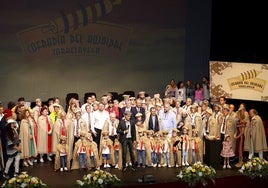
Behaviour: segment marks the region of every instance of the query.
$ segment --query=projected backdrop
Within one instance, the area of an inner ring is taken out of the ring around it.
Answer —
[[[138,91],[143,90],[150,94],[161,92],[172,77],[180,81],[183,77],[185,22],[185,0],[171,0],[167,1],[153,0],[42,0],[38,1],[32,0],[12,0],[2,2],[0,8],[0,50],[1,58],[0,81],[1,85],[0,100],[5,103],[10,100],[14,100],[23,95],[29,102],[40,96],[44,100],[56,96],[65,99],[66,94],[70,92],[77,92],[82,100],[84,92],[96,92],[98,96],[110,91],[114,91],[120,93],[126,90]]]

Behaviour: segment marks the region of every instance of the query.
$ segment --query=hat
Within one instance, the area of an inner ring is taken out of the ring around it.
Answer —
[[[192,129],[192,132],[196,133],[200,132],[196,129]]]
[[[86,136],[86,132],[84,131],[80,131],[80,136]]]
[[[220,108],[221,110],[222,106],[220,104],[216,103],[213,105],[216,106]]]
[[[173,128],[172,131],[172,132],[176,132],[176,133],[180,132],[177,128]]]
[[[198,104],[194,103],[189,107],[192,108],[197,108],[198,106]]]
[[[130,95],[128,95],[124,94],[123,97],[125,99],[129,99]]]
[[[13,119],[8,119],[6,125],[8,124],[15,123],[17,122]]]
[[[154,131],[152,130],[146,130],[146,133],[149,134],[154,134]]]
[[[212,109],[211,108],[207,108],[206,111],[208,113],[211,115],[212,115]]]
[[[105,130],[103,131],[102,132],[103,137],[104,135],[108,135],[109,133],[109,132]]]
[[[160,131],[156,132],[155,132],[154,136],[157,137],[162,136],[162,132]]]
[[[53,103],[53,107],[59,107],[61,106],[57,103]]]
[[[223,109],[225,109],[229,110],[230,109],[228,104],[224,104],[223,107]]]
[[[141,95],[139,94],[145,94],[147,92],[143,91],[141,91],[137,94]]]
[[[142,113],[138,113],[134,116],[137,117],[141,117],[142,115]]]
[[[61,135],[60,138],[60,140],[67,140],[67,137],[63,135]]]
[[[75,112],[75,115],[77,113],[81,113],[81,109],[77,109]]]
[[[154,105],[157,106],[162,107],[161,103],[158,102]]]
[[[164,130],[162,131],[163,135],[165,135],[169,134],[169,131],[168,130]]]
[[[185,126],[184,126],[183,125],[182,129],[186,129],[188,132],[189,128]]]

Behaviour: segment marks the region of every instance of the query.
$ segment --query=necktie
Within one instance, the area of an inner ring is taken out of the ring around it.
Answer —
[[[91,120],[90,113],[88,113],[88,130],[90,133],[91,129]]]
[[[224,118],[222,128],[222,132],[224,135],[226,130],[224,129],[226,129],[226,125],[225,124],[226,118]]]
[[[79,119],[77,119],[76,130],[76,135],[78,138],[79,134]]]
[[[206,133],[209,133],[209,126],[208,125],[209,121],[207,119],[206,124]]]
[[[115,132],[114,123],[112,121],[112,136],[114,136]]]

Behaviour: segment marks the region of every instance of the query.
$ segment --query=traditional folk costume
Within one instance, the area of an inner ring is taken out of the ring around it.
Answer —
[[[157,163],[155,149],[156,145],[155,147],[154,131],[155,130],[148,130],[146,131],[147,135],[147,139],[145,141],[145,147],[149,149],[146,149],[146,162],[147,166],[151,166],[156,167]]]
[[[52,137],[52,152],[55,153],[57,152],[57,146],[59,142],[61,136],[66,136],[67,138],[68,134],[67,136],[68,125],[70,124],[70,120],[69,122],[66,118],[62,117],[59,117],[61,118],[58,118],[54,124],[53,128]]]
[[[119,138],[115,138],[113,146],[114,148],[114,152],[115,164],[115,168],[122,169],[122,165],[119,164],[122,164],[122,150],[121,145],[118,139]]]
[[[93,141],[93,138],[91,133],[87,133],[89,134],[86,134],[88,149],[87,151],[88,155],[88,169],[94,168],[99,169],[99,168],[101,164],[101,162],[99,158],[98,146],[97,146],[96,142]]]
[[[103,167],[106,168],[107,166],[107,168],[111,167],[110,164],[115,166],[114,155],[113,141],[109,138],[108,131],[103,131],[102,134],[102,138],[100,142],[100,148],[99,152],[101,161],[101,163],[104,163]]]
[[[47,114],[48,112],[46,108],[42,108],[41,111],[42,115],[40,116],[39,116],[37,124],[38,126],[38,151],[40,154],[40,161],[43,162],[44,162],[42,157],[44,153],[45,154],[49,155],[52,151],[52,133],[53,127],[52,122],[50,118]],[[52,160],[49,157],[48,155],[48,160]],[[44,112],[45,111],[47,112]]]
[[[80,139],[76,141],[73,153],[73,158],[71,170],[76,169],[87,168],[87,161],[88,155],[87,154],[88,148],[88,143],[85,138],[86,134],[85,132],[80,132]]]
[[[34,134],[34,129],[33,125],[30,124],[29,120],[25,119],[22,119],[21,122],[20,128],[19,137],[21,141],[21,150],[22,152],[20,154],[21,159],[23,159],[28,160],[24,162],[27,164],[27,162],[31,165],[32,165],[32,162],[30,161],[30,157],[36,157],[38,153],[37,150]],[[29,165],[25,165],[27,166]]]
[[[162,152],[163,144],[161,138],[162,134],[161,136],[161,133],[157,132],[156,134],[155,132],[155,146],[154,151],[156,155],[156,161],[157,167],[161,167],[162,161],[162,156],[163,150]]]
[[[254,153],[259,153],[259,157],[262,158],[263,158],[263,151],[267,151],[267,145],[266,136],[262,119],[261,118],[259,115],[254,115],[250,120],[249,126],[245,128],[245,141],[244,150],[249,152],[249,158],[252,158],[254,155]]]
[[[165,166],[171,167],[170,162],[170,157],[171,153],[170,146],[170,140],[168,136],[169,132],[170,131],[164,130],[161,132],[163,133],[162,142],[163,150],[162,148],[163,152],[163,167],[167,167]]]
[[[182,139],[182,166],[187,166],[189,165],[188,160],[189,153],[190,147],[190,138],[188,134],[189,129],[187,127],[183,127],[183,134],[181,135]]]
[[[170,149],[171,153],[170,158],[170,163],[171,167],[177,167],[181,166],[182,160],[181,145],[182,141],[181,137],[178,136],[179,130],[176,128],[175,127],[172,131],[172,135],[170,139]]]
[[[138,131],[138,135],[139,135],[137,138],[136,148],[137,156],[137,163],[139,168],[141,163],[142,165],[142,167],[145,168],[146,162],[146,146],[145,142],[146,144],[146,139],[147,139],[145,135],[144,136],[144,131],[143,129],[139,129]]]
[[[55,160],[54,167],[55,171],[59,169],[61,171],[65,170],[66,172],[69,168],[70,170],[70,162],[68,154],[69,152],[69,146],[67,144],[67,137],[63,135],[60,137],[59,143],[57,145],[57,149],[55,155]]]

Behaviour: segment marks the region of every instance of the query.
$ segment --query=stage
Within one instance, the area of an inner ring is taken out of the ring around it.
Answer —
[[[176,177],[180,172],[181,168],[174,168],[162,167],[160,168],[149,167],[145,168],[137,168],[137,171],[133,172],[129,167],[125,173],[117,169],[111,168],[106,170],[115,175],[122,180],[120,187],[137,187],[141,186],[150,187],[180,187],[180,188],[189,186],[180,180]],[[27,171],[29,175],[38,177],[44,181],[50,188],[60,188],[62,187],[67,188],[78,187],[76,184],[76,180],[80,179],[86,174],[90,171],[82,170],[75,170],[63,172],[55,172],[53,168],[53,163],[47,161],[44,163],[37,163],[33,166],[27,167],[21,167],[21,172]],[[250,180],[249,178],[239,173],[237,168],[233,167],[232,169],[222,169],[216,170],[216,177],[215,185],[210,182],[207,187],[255,187],[265,187],[266,184],[267,186],[268,180],[266,179]],[[143,177],[153,178],[156,181],[152,183],[143,182]],[[4,180],[2,176],[1,181],[1,185]],[[196,187],[202,187],[200,184]]]

